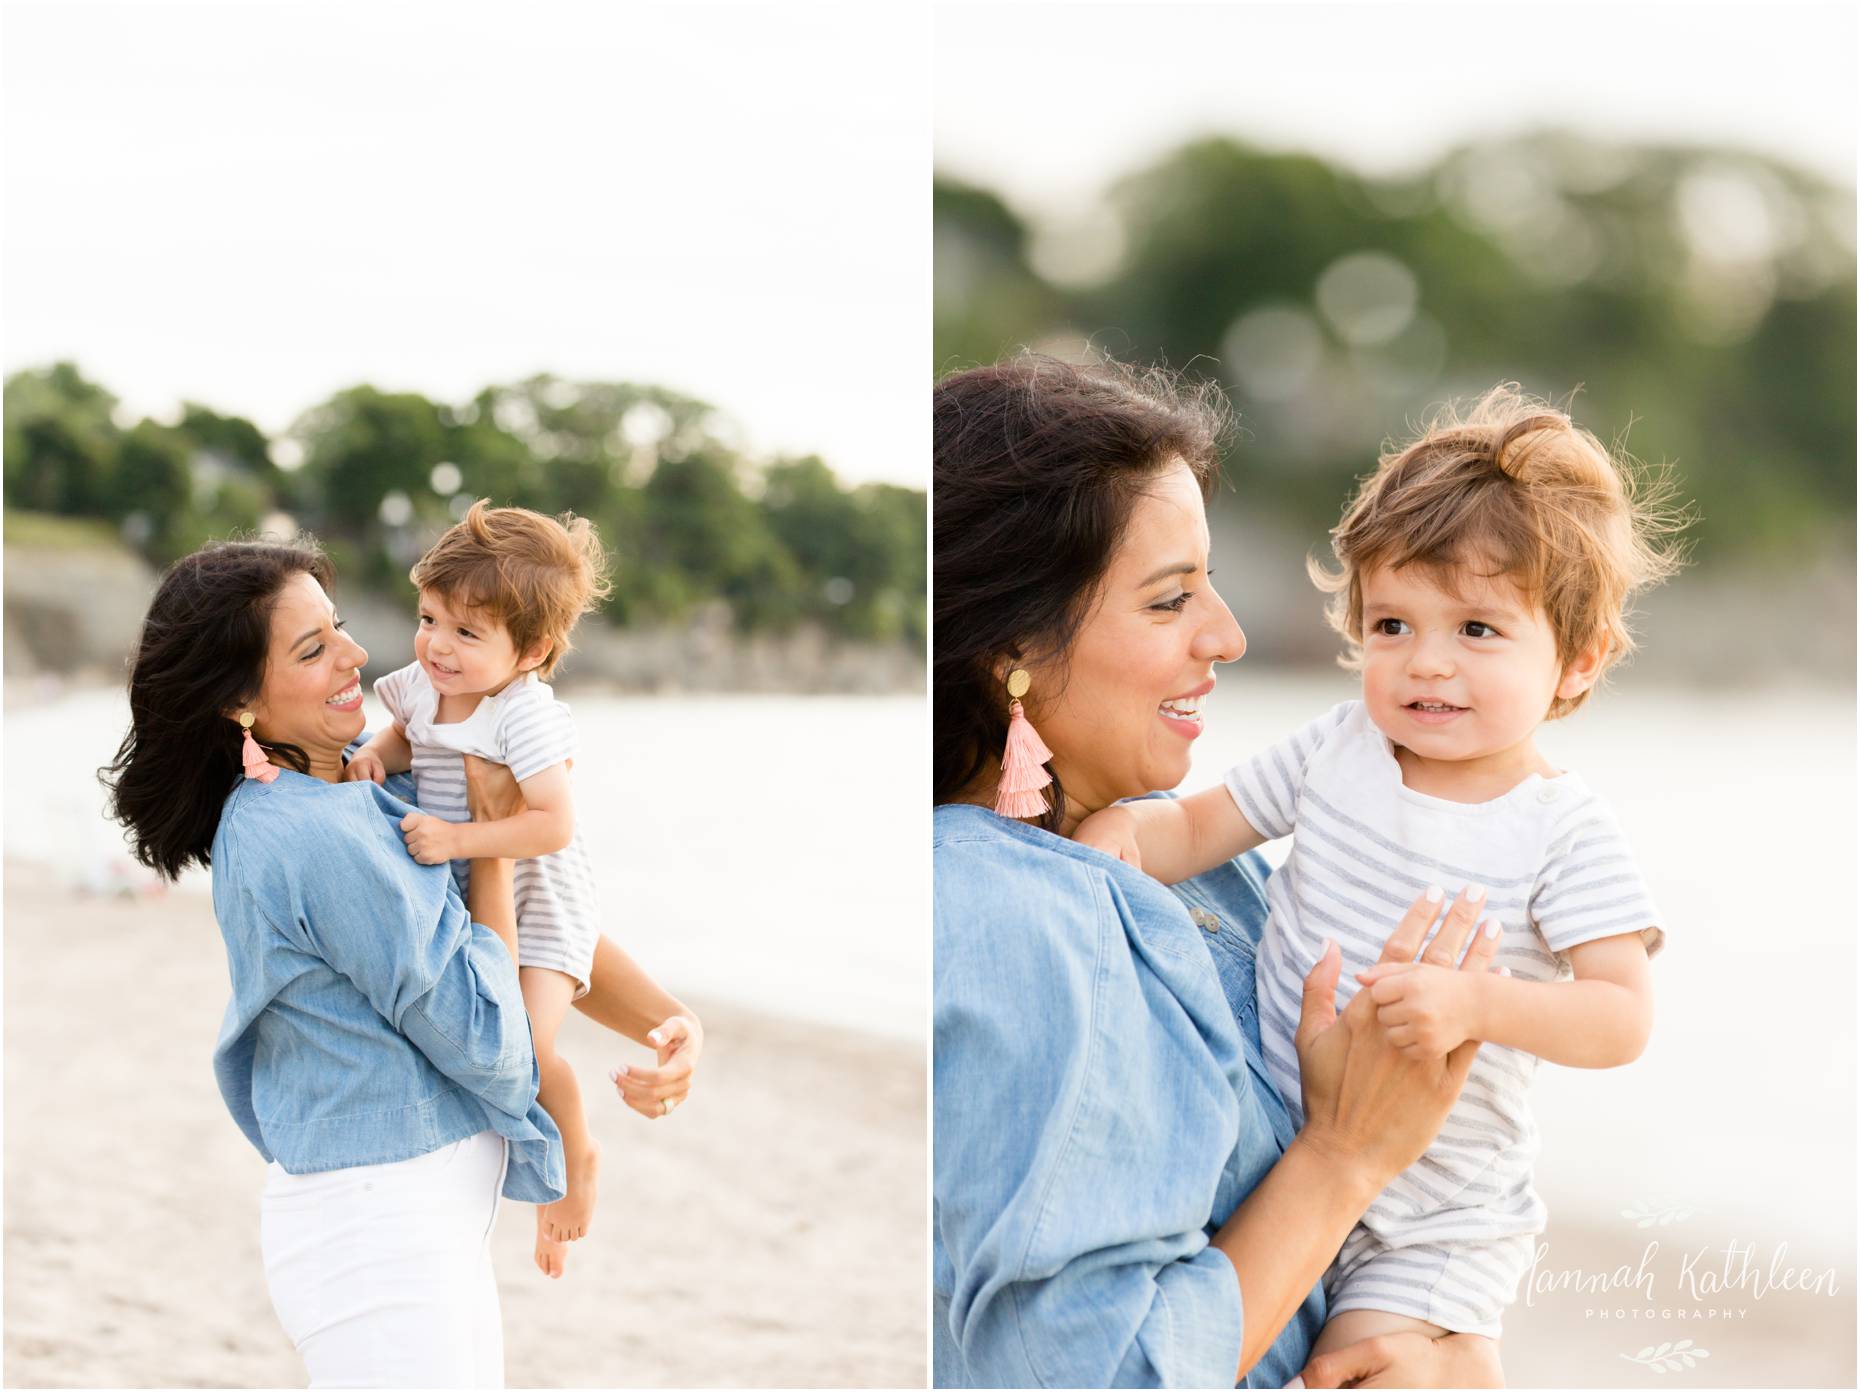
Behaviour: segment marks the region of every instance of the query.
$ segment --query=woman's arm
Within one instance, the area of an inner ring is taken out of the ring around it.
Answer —
[[[1330,1001],[1340,963],[1334,947],[1314,976],[1301,1035],[1309,1090],[1306,1131],[1207,1245],[1207,1186],[1233,1146],[1233,1091],[1206,1034],[1227,1007],[1213,983],[1186,973],[1171,997],[1152,972],[1170,970],[1172,955],[1132,952],[1127,921],[1104,900],[1103,876],[1081,863],[1040,867],[986,846],[939,849],[935,960],[935,1179],[937,1238],[950,1270],[946,1324],[976,1385],[1029,1386],[1219,1385],[1251,1369],[1317,1283],[1355,1221],[1386,1182],[1422,1152],[1457,1095],[1473,1052],[1420,1064],[1400,1059],[1377,1030],[1368,1001],[1337,1019]],[[1418,905],[1388,945],[1389,954],[1413,956],[1440,903]],[[1471,907],[1459,906],[1441,946],[1463,932]]]
[[[533,1054],[514,962],[489,930],[474,924],[450,888],[448,873],[412,863],[399,848],[395,812],[405,804],[371,788],[369,798],[319,799],[314,825],[299,816],[257,822],[233,845],[235,861],[254,867],[251,893],[276,933],[350,981],[374,1010],[449,1078],[507,1115],[526,1116],[534,1096]]]
[[[1386,1183],[1420,1156],[1443,1123],[1470,1069],[1477,1041],[1468,1042],[1444,1058],[1408,1059],[1390,1042],[1367,992],[1358,992],[1340,1018],[1333,1007],[1342,957],[1333,942],[1306,980],[1297,1040],[1307,1121],[1297,1138],[1212,1240],[1235,1264],[1245,1318],[1237,1381],[1242,1379],[1277,1337],[1336,1254],[1350,1230]],[[1471,932],[1479,903],[1462,896],[1450,909],[1426,956],[1436,963],[1454,962],[1471,934],[1474,941],[1458,970],[1484,976],[1495,952],[1496,939]],[[1439,900],[1417,899],[1384,946],[1382,961],[1411,960],[1437,913]]]
[[[668,1114],[667,1101],[675,1107],[686,1098],[705,1038],[698,1015],[664,989],[604,934],[597,943],[588,992],[574,1003],[585,1015],[607,1028],[657,1051],[657,1067],[622,1067],[610,1075],[624,1102],[654,1120]],[[524,812],[528,784],[520,788],[506,767],[472,756],[464,757],[468,803],[475,820],[507,818]],[[509,913],[509,945],[514,959],[516,949],[514,916],[507,894],[484,905],[487,913]],[[504,877],[511,871],[510,861],[473,861],[472,890],[477,893],[481,865],[499,866]],[[503,936],[501,923],[478,918]],[[479,917],[479,903],[474,896],[472,915]]]
[[[609,1074],[625,1104],[650,1119],[659,1119],[687,1098],[704,1044],[703,1026],[695,1012],[669,993],[625,952],[603,934],[597,944],[588,992],[573,1004],[595,1022],[657,1051],[656,1067],[622,1065]]]

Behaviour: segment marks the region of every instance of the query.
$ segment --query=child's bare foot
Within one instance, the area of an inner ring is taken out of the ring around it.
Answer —
[[[537,1232],[533,1258],[541,1272],[552,1279],[558,1279],[564,1274],[567,1249],[566,1244],[554,1240],[547,1234],[545,1220],[545,1207],[539,1206],[537,1210]]]
[[[578,1240],[589,1232],[595,1204],[600,1155],[599,1145],[590,1139],[585,1152],[570,1164],[567,1176],[567,1190],[564,1198],[544,1206],[539,1210],[541,1230],[558,1244]]]

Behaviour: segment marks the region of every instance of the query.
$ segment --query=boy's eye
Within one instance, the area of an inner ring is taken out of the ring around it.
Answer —
[[[1408,629],[1405,621],[1395,618],[1384,618],[1376,621],[1372,631],[1381,636],[1399,636]]]
[[[1490,625],[1480,621],[1469,621],[1462,626],[1462,630],[1467,637],[1478,638],[1499,636],[1497,630]]]

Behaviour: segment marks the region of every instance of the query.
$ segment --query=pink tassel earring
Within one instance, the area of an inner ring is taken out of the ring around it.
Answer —
[[[268,783],[278,778],[279,769],[271,763],[252,735],[252,728],[255,722],[255,715],[248,711],[240,714],[239,723],[244,733],[242,749],[242,759],[245,777]]]
[[[1007,685],[1010,702],[1010,722],[994,810],[998,815],[1016,819],[1042,815],[1050,809],[1047,798],[1040,790],[1051,784],[1052,776],[1043,765],[1053,757],[1025,715],[1020,699],[1030,687],[1030,677],[1025,670],[1017,669],[1008,674]]]

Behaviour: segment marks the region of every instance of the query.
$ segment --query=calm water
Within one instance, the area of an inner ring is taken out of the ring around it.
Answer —
[[[1557,1217],[1613,1219],[1636,1202],[1692,1208],[1717,1231],[1777,1233],[1799,1250],[1834,1247],[1851,1264],[1855,1210],[1855,752],[1853,703],[1837,692],[1775,691],[1729,695],[1637,688],[1629,681],[1542,738],[1552,762],[1577,770],[1614,805],[1668,918],[1669,948],[1657,962],[1658,1024],[1648,1052],[1630,1068],[1596,1072],[1543,1067],[1534,1096],[1545,1140],[1539,1185]],[[927,735],[924,703],[916,699],[582,697],[572,700],[584,747],[578,798],[611,932],[675,989],[909,1038],[925,1037],[928,970]],[[86,692],[6,711],[6,853],[55,863],[75,879],[106,883],[124,859],[90,771],[110,753],[125,712],[115,692]],[[1186,788],[1204,786],[1225,767],[1354,692],[1347,677],[1289,677],[1245,668],[1224,674]]]
[[[808,698],[777,696],[638,698],[585,695],[571,697],[583,752],[577,766],[579,823],[597,870],[607,931],[679,994],[735,1000],[790,1015],[913,1039],[926,1037],[928,978],[927,714],[922,698]],[[133,872],[118,830],[104,820],[94,769],[110,757],[127,719],[126,701],[115,691],[84,691],[6,710],[6,854],[55,864],[75,882],[106,886]],[[206,877],[196,873],[180,892],[205,893]],[[370,729],[384,720],[370,697]]]

